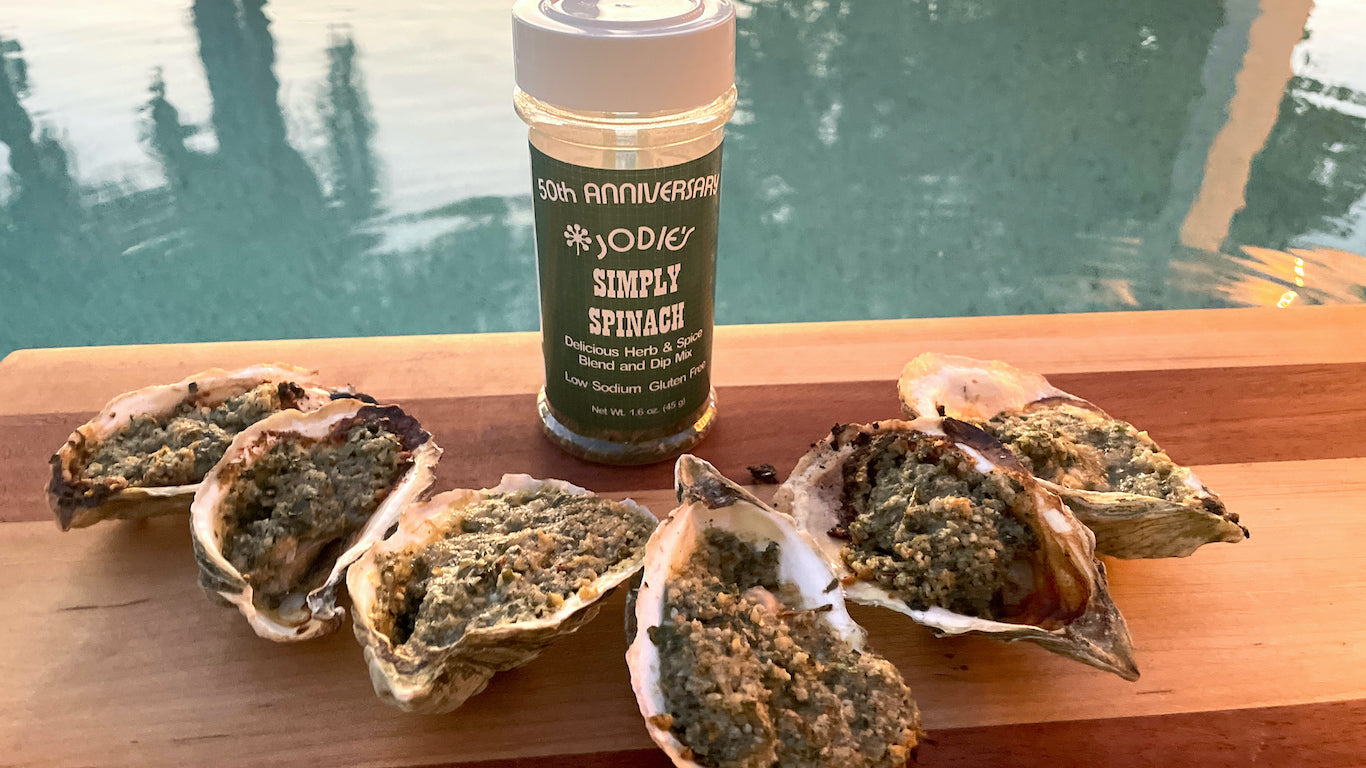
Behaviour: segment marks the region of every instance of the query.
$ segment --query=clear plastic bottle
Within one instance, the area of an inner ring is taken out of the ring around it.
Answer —
[[[563,449],[582,458],[613,464],[641,464],[666,459],[692,447],[710,430],[716,415],[715,393],[710,384],[720,153],[725,124],[733,112],[734,11],[726,0],[518,0],[513,10],[517,73],[514,107],[529,127],[546,384],[538,398],[538,411],[546,434]]]

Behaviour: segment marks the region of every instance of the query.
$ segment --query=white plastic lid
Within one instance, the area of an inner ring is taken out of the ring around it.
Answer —
[[[517,0],[513,7],[513,37],[516,83],[522,91],[540,100],[567,109],[606,112],[649,112],[682,111],[710,104],[732,87],[734,79],[735,14],[729,0]]]

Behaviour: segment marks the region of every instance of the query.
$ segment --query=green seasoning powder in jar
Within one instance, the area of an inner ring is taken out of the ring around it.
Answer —
[[[568,453],[608,464],[641,464],[667,459],[699,442],[715,421],[716,407],[711,375],[715,263],[723,129],[735,105],[734,71],[735,13],[728,0],[518,0],[512,9],[516,71],[515,108],[529,129],[546,384],[537,401],[545,433]]]

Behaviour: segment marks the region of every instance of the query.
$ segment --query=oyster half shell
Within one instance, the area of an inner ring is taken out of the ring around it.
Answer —
[[[626,657],[635,696],[651,737],[678,766],[782,766],[786,768],[902,766],[912,755],[920,736],[919,713],[896,667],[865,648],[865,633],[848,615],[832,568],[790,518],[780,515],[700,459],[685,454],[675,464],[679,505],[659,527],[648,543],[643,575],[634,600],[632,639]]]
[[[406,511],[396,531],[353,564],[346,579],[353,604],[353,629],[363,651],[376,694],[386,703],[412,713],[450,712],[484,689],[495,673],[526,664],[558,638],[573,632],[598,614],[599,600],[640,570],[646,540],[658,521],[648,509],[632,501],[612,502],[561,480],[537,480],[525,474],[509,474],[494,489],[447,491]],[[418,584],[417,572],[454,577],[454,582]]]
[[[85,476],[92,460],[107,440],[129,428],[134,419],[161,419],[191,405],[209,410],[265,384],[276,384],[274,395],[280,409],[312,410],[332,400],[332,393],[314,384],[315,371],[282,364],[264,364],[233,371],[212,369],[196,373],[176,383],[146,387],[114,397],[94,418],[77,428],[52,458],[53,473],[46,494],[62,531],[89,526],[106,519],[132,519],[187,512],[203,474],[215,461],[233,435],[230,431],[203,424],[193,427],[197,433],[185,436],[187,446],[177,451],[162,446],[163,467],[178,461],[204,465],[202,469],[190,472],[192,482],[167,483],[156,478],[131,480],[121,475]],[[208,438],[218,447],[201,447]]]
[[[281,411],[240,432],[197,490],[191,509],[191,528],[200,584],[214,600],[237,607],[260,637],[279,642],[308,640],[337,628],[346,613],[337,604],[337,593],[348,566],[386,534],[405,508],[429,488],[441,450],[416,420],[395,406],[381,406],[344,398],[307,413],[293,410]],[[254,564],[246,575],[234,564],[236,547],[245,551],[240,557]],[[374,479],[369,485],[346,485],[340,474]],[[364,511],[379,500],[368,516]]]
[[[907,417],[945,415],[974,423],[1005,442],[1049,489],[1059,494],[1074,514],[1096,534],[1098,553],[1121,558],[1185,557],[1207,542],[1239,542],[1249,535],[1236,514],[1228,511],[1219,497],[1207,489],[1191,469],[1173,462],[1146,433],[1110,416],[1094,404],[1053,387],[1042,375],[1018,369],[1002,362],[926,353],[910,361],[903,369],[897,387]]]
[[[803,457],[775,496],[775,506],[793,517],[839,573],[849,600],[897,610],[942,636],[975,632],[1002,641],[1024,640],[1132,681],[1139,678],[1127,625],[1108,593],[1104,566],[1094,556],[1094,536],[1070,514],[1055,494],[1042,487],[998,441],[975,427],[953,418],[838,426]]]

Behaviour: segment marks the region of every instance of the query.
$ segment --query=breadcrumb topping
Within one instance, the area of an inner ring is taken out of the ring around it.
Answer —
[[[253,601],[275,609],[289,595],[307,591],[320,584],[349,540],[362,528],[411,463],[410,454],[404,451],[399,437],[379,423],[356,422],[336,437],[318,440],[287,434],[233,479],[224,499],[226,532],[223,543],[223,555],[253,587]]]
[[[885,434],[856,449],[844,466],[843,514],[846,524],[832,534],[848,539],[840,555],[857,578],[878,583],[918,611],[938,606],[959,614],[1002,621],[1033,586],[1028,560],[1038,545],[1036,534],[1011,511],[1017,506],[1033,503],[1019,481],[1005,473],[982,473],[945,439],[921,434]]]
[[[127,426],[98,444],[80,472],[80,479],[88,481],[106,478],[122,478],[129,486],[160,487],[198,483],[219,460],[234,436],[249,426],[283,408],[277,383],[265,383],[212,407],[196,404],[191,400],[182,403],[170,414],[157,416],[141,415],[131,418]]]
[[[1149,436],[1126,422],[1108,417],[1092,410],[1065,403],[1059,403],[1021,413],[1001,414],[979,425],[1011,448],[1034,475],[1067,488],[1105,492],[1116,491],[1164,499],[1180,505],[1197,493],[1186,481],[1189,472],[1175,463]]]
[[[559,610],[571,596],[582,593],[587,599],[602,575],[626,562],[640,562],[655,523],[611,500],[547,487],[528,491],[494,494],[469,506],[446,535],[417,552],[399,551],[380,556],[378,563],[384,592],[392,596],[389,617],[382,622],[394,645],[416,655],[428,647],[448,647],[471,629],[544,618]]]
[[[814,768],[818,766],[865,768],[900,766],[906,762],[919,734],[918,714],[909,690],[896,670],[888,661],[853,648],[835,632],[818,606],[806,609],[795,585],[779,583],[778,573],[779,544],[773,542],[757,548],[724,531],[709,530],[685,570],[676,574],[666,588],[664,622],[647,631],[660,656],[660,683],[669,713],[655,723],[670,730],[691,752],[691,759],[704,766],[760,768]]]

